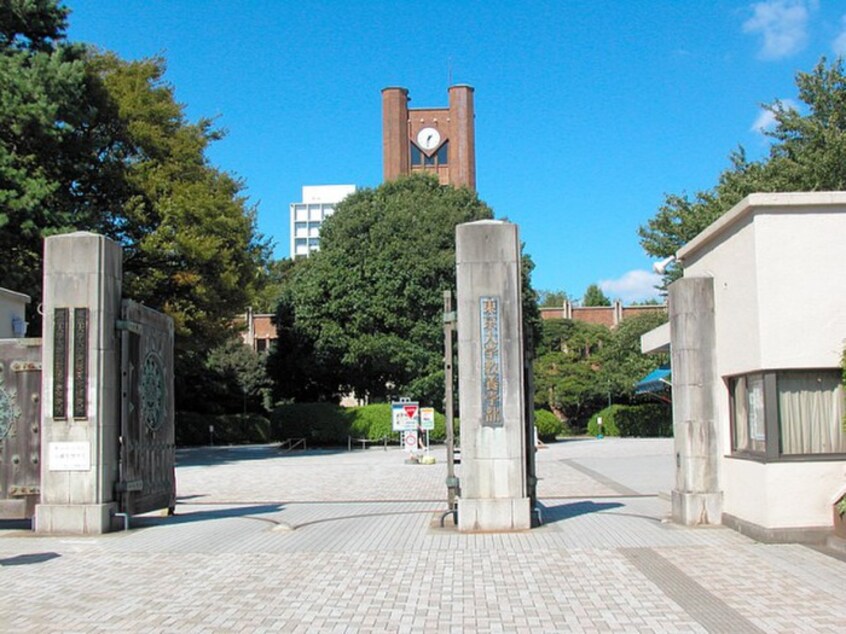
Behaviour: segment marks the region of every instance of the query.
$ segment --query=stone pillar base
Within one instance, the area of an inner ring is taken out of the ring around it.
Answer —
[[[691,493],[672,490],[672,520],[677,523],[690,526],[705,525],[717,525],[721,524],[722,493]]]
[[[34,520],[34,528],[37,533],[48,534],[102,534],[110,531],[113,513],[117,511],[117,506],[114,502],[104,504],[83,504],[77,505],[43,504],[37,505]]]
[[[514,531],[527,530],[531,528],[531,515],[530,498],[526,498],[458,499],[458,528],[460,532]]]

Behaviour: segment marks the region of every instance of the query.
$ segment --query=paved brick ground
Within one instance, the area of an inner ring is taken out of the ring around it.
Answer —
[[[842,632],[846,623],[846,562],[799,545],[761,545],[724,528],[689,529],[666,522],[672,475],[672,446],[668,440],[602,440],[561,442],[537,453],[544,526],[526,533],[463,535],[437,524],[445,501],[443,451],[436,466],[406,465],[398,448],[280,455],[273,447],[195,450],[179,453],[177,517],[135,517],[132,530],[93,538],[36,536],[14,523],[0,523],[0,630],[11,632],[217,632],[240,631],[335,632]]]

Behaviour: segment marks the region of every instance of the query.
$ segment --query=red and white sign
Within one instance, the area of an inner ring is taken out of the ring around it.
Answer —
[[[404,401],[392,403],[392,429],[396,432],[408,430],[417,430],[419,412],[419,406],[418,402]]]
[[[404,447],[405,451],[410,453],[415,452],[418,446],[418,442],[417,431],[404,431]]]

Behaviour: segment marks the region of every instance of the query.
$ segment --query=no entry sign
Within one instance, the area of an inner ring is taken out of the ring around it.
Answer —
[[[392,428],[395,432],[411,430],[416,430],[418,425],[419,411],[419,404],[416,402],[394,402],[392,405]]]

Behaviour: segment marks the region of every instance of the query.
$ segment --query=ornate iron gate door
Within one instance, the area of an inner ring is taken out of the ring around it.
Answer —
[[[0,519],[22,519],[32,517],[40,494],[40,452],[41,442],[40,415],[41,363],[41,339],[1,339],[0,344]]]
[[[131,300],[122,300],[121,333],[121,387],[122,391],[120,453],[120,480],[117,487],[121,510],[132,515],[165,508],[172,512],[175,505],[175,448],[173,366],[173,326],[169,317]]]

